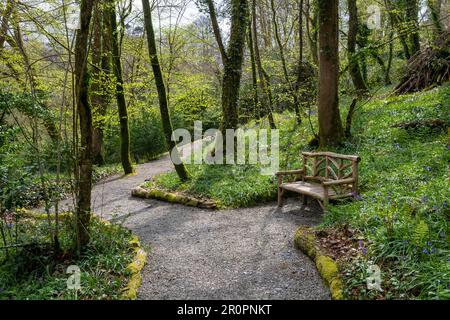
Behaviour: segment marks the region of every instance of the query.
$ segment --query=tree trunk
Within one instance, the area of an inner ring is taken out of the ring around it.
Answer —
[[[10,38],[6,32],[0,40],[0,48],[3,48],[5,39],[14,48],[18,50],[23,60],[26,78],[30,85],[29,89],[43,110],[42,119],[43,124],[51,140],[56,144],[60,136],[58,129],[52,116],[50,108],[36,97],[35,93],[39,86],[39,82],[36,75],[33,65],[31,64],[23,42],[23,39],[18,17],[17,16],[17,9],[14,1],[10,1],[7,5],[5,14],[4,15],[2,23],[2,35],[4,30],[8,30],[8,19],[11,18],[13,32],[13,38]],[[34,112],[31,116],[31,118],[35,116]],[[15,66],[11,65],[13,70]],[[24,86],[26,89],[26,80]],[[11,17],[11,14],[16,16]]]
[[[317,40],[318,32],[318,28],[317,21],[318,23],[317,7],[317,3],[313,4],[312,12],[312,17],[310,16],[311,10],[310,0],[307,1],[306,10],[307,14],[306,31],[308,38],[309,46],[313,63],[317,66],[319,65],[318,48]]]
[[[262,64],[260,52],[259,48],[258,35],[256,20],[256,0],[252,0],[252,26],[253,38],[254,46],[255,58],[258,74],[260,86],[263,93],[265,97],[264,102],[267,106],[267,111],[269,123],[271,128],[275,130],[276,126],[273,117],[272,111],[273,109],[273,103],[270,85],[269,79],[265,74]]]
[[[410,51],[410,55],[412,56],[420,50],[419,24],[418,22],[419,4],[418,0],[405,0],[406,8],[406,18],[409,24],[413,30],[409,31]]]
[[[348,41],[347,47],[348,49],[348,57],[349,71],[356,91],[358,96],[367,94],[368,89],[361,74],[361,70],[355,54],[356,52],[356,39],[358,31],[358,15],[357,11],[356,0],[348,0],[349,22],[349,27],[347,39]]]
[[[79,169],[79,175],[76,180],[76,201],[77,205],[76,212],[77,250],[81,251],[85,248],[89,241],[89,226],[91,215],[91,198],[92,176],[92,120],[91,107],[89,103],[89,86],[88,88],[89,77],[87,69],[87,62],[90,20],[92,15],[93,1],[85,0],[81,0],[80,5],[80,28],[76,34],[75,56],[76,103],[79,117],[80,131],[80,146],[78,163]]]
[[[131,174],[133,171],[130,155],[130,137],[128,123],[128,116],[124,92],[123,80],[118,37],[117,21],[116,19],[115,0],[110,1],[108,8],[110,20],[110,31],[112,62],[113,69],[116,80],[116,97],[120,122],[121,160],[123,169],[125,174]]]
[[[213,0],[206,0],[213,30],[216,41],[218,45],[221,56],[223,63],[227,60],[227,56],[225,48],[223,44],[222,37],[221,38],[220,28],[217,19],[217,17],[214,5]]]
[[[105,42],[108,30],[105,30],[105,26],[109,25],[104,21],[103,16],[104,16],[98,5],[94,10],[93,23],[93,35],[91,49],[92,63],[94,67],[92,74],[91,95],[91,100],[93,112],[93,144],[92,142],[93,163],[97,165],[104,165],[105,161],[103,154],[103,130],[105,122],[104,119],[106,112],[108,102],[106,85],[103,82],[105,78],[103,74],[109,74],[110,70],[109,55],[109,47]]]
[[[397,32],[404,51],[405,59],[409,60],[411,56],[409,47],[408,46],[407,39],[405,33],[402,29],[400,25],[400,21],[398,13],[399,9],[393,2],[393,0],[385,0],[385,5],[389,15],[390,21],[392,27],[397,29]]]
[[[299,125],[302,120],[301,118],[298,99],[297,93],[290,80],[289,77],[286,60],[285,58],[283,45],[280,36],[278,28],[278,23],[276,17],[276,10],[274,0],[270,0],[271,7],[272,13],[272,18],[274,29],[275,38],[278,46],[284,75],[286,83],[288,84],[290,93],[293,98],[294,109],[296,116],[296,120]]]
[[[318,101],[319,117],[319,135],[321,148],[338,145],[342,140],[344,136],[339,110],[338,93],[339,60],[338,51],[338,0],[318,0],[319,10],[319,44],[320,48],[319,65],[319,96]]]
[[[434,25],[435,31],[435,36],[439,35],[443,30],[442,22],[441,22],[440,18],[440,14],[442,2],[442,0],[427,0],[427,4],[430,11],[431,19]]]
[[[252,27],[252,19],[248,19],[248,45],[250,57],[252,75],[252,79],[253,101],[253,110],[258,113],[257,114],[258,119],[259,118],[261,117],[261,113],[258,106],[258,99],[257,78],[257,73],[256,66],[254,49],[253,44],[253,35],[251,25]]]
[[[176,144],[172,139],[173,129],[169,112],[166,91],[162,73],[158,58],[154,31],[152,22],[151,11],[149,0],[142,0],[144,15],[144,20],[147,36],[148,50],[153,71],[159,99],[160,110],[165,138],[170,152],[172,156],[174,155],[177,161],[179,158]],[[189,178],[188,172],[183,163],[181,161],[173,164],[180,179],[184,181]]]
[[[230,37],[227,52],[227,59],[224,64],[224,72],[222,88],[222,110],[223,114],[222,125],[222,130],[224,133],[226,129],[236,129],[238,125],[238,105],[240,84],[242,72],[242,67],[244,55],[245,38],[248,15],[248,7],[247,0],[232,0],[232,9]]]

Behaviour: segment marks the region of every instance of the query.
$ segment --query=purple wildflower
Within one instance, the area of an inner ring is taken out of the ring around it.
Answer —
[[[359,248],[361,249],[364,256],[367,254],[367,250],[365,246],[364,245],[362,240],[359,240]]]

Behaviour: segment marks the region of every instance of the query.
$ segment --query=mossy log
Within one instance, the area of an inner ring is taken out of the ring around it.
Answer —
[[[301,250],[315,262],[318,271],[325,283],[329,287],[331,294],[333,300],[343,300],[343,284],[340,275],[337,263],[331,258],[325,255],[317,244],[315,234],[313,228],[302,226],[297,229],[294,238],[294,243],[297,249]]]
[[[177,203],[189,206],[197,207],[202,208],[213,209],[217,207],[215,203],[211,201],[207,201],[184,195],[176,193],[169,192],[155,188],[148,189],[140,186],[132,190],[132,196],[148,199],[155,199],[165,201],[171,203]]]

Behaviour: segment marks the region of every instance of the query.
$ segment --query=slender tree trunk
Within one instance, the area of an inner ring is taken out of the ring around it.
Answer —
[[[294,109],[296,115],[296,119],[297,123],[301,123],[302,119],[301,118],[297,93],[289,77],[284,51],[283,45],[280,36],[278,28],[278,23],[276,17],[276,10],[274,0],[270,0],[271,7],[272,13],[272,18],[274,30],[275,38],[279,48],[280,57],[282,65],[284,77],[287,84],[288,84],[290,93],[293,99]]]
[[[348,42],[347,46],[348,50],[348,57],[349,71],[356,91],[358,96],[367,94],[368,89],[361,74],[361,70],[355,54],[356,52],[356,39],[358,31],[358,15],[357,11],[356,0],[348,0],[349,22],[349,27],[348,34],[347,38]]]
[[[338,0],[318,0],[319,12],[319,44],[320,48],[319,73],[319,100],[318,104],[319,114],[319,135],[321,148],[325,148],[329,146],[334,146],[340,143],[344,136],[340,115],[338,97],[339,56],[338,55]]]
[[[413,30],[409,32],[410,50],[410,55],[412,56],[420,50],[419,24],[418,22],[419,4],[419,0],[405,0],[406,4],[406,18],[410,25]]]
[[[257,113],[257,115],[258,119],[261,115],[261,113],[258,106],[258,97],[257,78],[257,74],[255,58],[253,43],[253,35],[251,25],[252,27],[252,19],[248,19],[248,45],[250,56],[251,67],[252,75],[252,79],[253,101],[253,108]]]
[[[92,63],[94,66],[92,74],[91,95],[91,100],[93,112],[93,141],[92,145],[93,163],[97,165],[102,165],[105,163],[103,155],[103,135],[104,119],[106,108],[105,86],[103,85],[104,77],[102,76],[106,70],[103,67],[103,56],[107,54],[104,50],[103,42],[104,26],[101,9],[98,4],[94,10],[93,21],[93,33],[91,49]]]
[[[116,19],[115,0],[110,1],[108,9],[110,18],[110,31],[111,49],[113,70],[116,80],[116,95],[120,124],[121,148],[121,160],[123,169],[125,174],[131,174],[133,171],[130,155],[130,137],[128,123],[128,116],[124,92],[123,80],[118,37],[117,21]]]
[[[76,213],[77,247],[79,251],[83,250],[89,242],[89,226],[91,215],[91,199],[92,177],[92,120],[91,107],[89,101],[89,77],[87,69],[88,44],[89,40],[89,29],[92,13],[93,5],[93,1],[85,0],[81,0],[80,5],[80,29],[77,31],[75,49],[76,104],[79,117],[80,131],[80,147],[78,163],[79,169],[79,175],[76,180],[76,199],[77,204]]]
[[[171,154],[173,156],[179,160],[179,156],[176,144],[172,139],[173,128],[172,125],[168,107],[166,91],[162,73],[158,58],[155,37],[152,21],[150,3],[149,5],[149,0],[142,0],[144,15],[144,20],[147,37],[148,49],[155,80],[156,87],[158,92],[160,110],[165,138]],[[188,172],[184,165],[181,161],[174,163],[175,169],[180,179],[184,181],[189,178]]]
[[[11,1],[7,6],[5,14],[2,23],[2,29],[8,30],[8,19],[12,14],[17,17],[12,17],[13,37],[14,38],[7,42],[13,47],[18,50],[22,58],[24,64],[26,77],[30,85],[31,91],[34,92],[38,89],[39,83],[34,69],[30,61],[23,42],[23,39],[18,17],[17,16],[17,8],[14,6],[15,2]],[[57,143],[59,137],[59,133],[50,109],[43,101],[37,101],[43,109],[42,120],[44,126],[49,136],[54,143]],[[3,48],[4,42],[8,37],[6,32],[1,40],[0,38],[0,48]],[[35,114],[30,115],[35,117]]]
[[[7,0],[3,14],[2,19],[0,37],[0,49],[3,49],[4,45],[8,32],[8,28],[9,18],[11,17],[13,9],[13,0]]]
[[[311,9],[310,0],[307,0],[306,10],[307,14],[306,31],[308,38],[309,46],[313,63],[317,66],[319,65],[318,48],[318,42],[317,38],[318,34],[318,24],[317,5],[315,2],[312,9],[313,13],[311,18]]]
[[[394,44],[393,40],[394,32],[392,29],[389,34],[389,47],[388,60],[385,75],[385,84],[388,85],[392,84],[392,82],[390,78],[390,73],[392,64],[393,56]]]
[[[224,72],[222,90],[222,113],[223,111],[222,128],[223,133],[227,129],[236,129],[238,125],[238,105],[240,84],[242,73],[242,67],[244,55],[245,38],[248,15],[248,5],[247,0],[232,0],[231,26],[229,43],[227,51],[227,59],[224,64]]]
[[[258,74],[259,79],[260,87],[265,97],[264,104],[266,104],[267,113],[270,127],[273,129],[277,128],[274,121],[272,111],[273,109],[273,103],[271,91],[269,78],[265,72],[262,65],[261,57],[259,48],[256,15],[256,0],[252,0],[252,28],[254,48],[255,58]]]
[[[440,18],[440,14],[442,2],[442,0],[427,0],[427,4],[430,11],[431,19],[434,25],[435,29],[435,37],[439,35],[443,30],[442,22],[441,22]]]
[[[225,48],[222,39],[215,9],[214,5],[213,0],[206,0],[213,30],[216,41],[218,45],[222,60],[223,64],[227,60],[227,56]]]
[[[394,4],[393,0],[385,0],[385,5],[389,15],[391,25],[392,27],[397,29],[397,32],[399,36],[400,42],[403,48],[406,61],[407,60],[409,60],[411,56],[409,46],[408,48],[407,38],[405,33],[402,29],[400,25],[401,23],[399,17],[399,13],[397,13],[401,10]]]

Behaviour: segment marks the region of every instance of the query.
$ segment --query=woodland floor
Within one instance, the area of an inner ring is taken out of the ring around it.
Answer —
[[[123,223],[140,237],[142,243],[150,248],[148,262],[143,271],[143,279],[139,294],[139,299],[329,299],[330,295],[311,260],[293,247],[293,235],[298,225],[313,225],[319,222],[320,214],[312,209],[302,207],[297,199],[288,199],[281,211],[274,202],[250,208],[217,211],[202,209],[148,199],[131,198],[131,190],[156,174],[173,170],[168,155],[157,160],[136,166],[136,175],[126,177],[112,176],[102,181],[93,188],[92,195],[93,210],[104,218]],[[72,205],[69,199],[62,205],[66,207]]]

